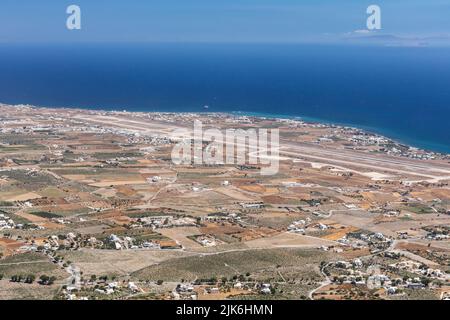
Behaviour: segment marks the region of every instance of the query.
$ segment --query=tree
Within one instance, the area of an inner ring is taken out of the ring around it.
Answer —
[[[28,275],[27,275],[25,279],[25,283],[26,283],[30,284],[34,282],[36,277],[34,276],[36,275],[30,274]]]
[[[429,278],[423,277],[421,278],[421,282],[424,286],[428,286],[431,281]]]
[[[40,279],[40,284],[45,285],[47,285],[49,281],[50,278],[46,275],[41,275],[39,279]]]
[[[217,277],[213,277],[215,276],[211,277],[209,280],[209,283],[213,283],[213,284],[217,283],[218,279],[217,281]]]
[[[157,280],[157,285],[162,285],[163,284],[163,280]]]

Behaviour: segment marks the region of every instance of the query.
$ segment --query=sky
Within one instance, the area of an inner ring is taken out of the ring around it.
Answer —
[[[309,42],[319,43],[340,42],[353,42],[401,45],[426,45],[450,42],[450,0],[246,0],[47,0],[0,0],[0,42],[6,43],[65,42],[193,42],[286,43]],[[382,30],[374,32],[366,32],[367,7],[373,3],[381,7]],[[66,8],[73,3],[81,8],[82,30],[67,30],[66,25]]]

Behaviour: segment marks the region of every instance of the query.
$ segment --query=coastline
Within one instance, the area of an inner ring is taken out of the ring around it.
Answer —
[[[312,117],[308,116],[294,115],[276,114],[256,112],[234,111],[230,113],[233,114],[246,116],[267,118],[280,119],[300,120],[305,122],[339,126],[348,127],[362,130],[365,132],[381,136],[393,141],[398,144],[407,146],[430,152],[446,155],[450,154],[450,146],[446,146],[442,144],[423,140],[410,138],[394,132],[392,130],[367,126],[354,123],[348,123],[330,120],[322,118]]]
[[[346,123],[320,118],[307,116],[269,113],[244,111],[225,111],[217,110],[213,111],[209,110],[197,111],[163,111],[155,110],[149,111],[130,109],[94,107],[64,106],[43,106],[28,104],[10,104],[0,102],[0,105],[19,106],[25,106],[33,108],[60,109],[64,109],[103,112],[118,112],[141,113],[170,114],[220,114],[236,116],[242,116],[280,120],[296,120],[314,124],[321,124],[333,126],[346,127],[360,130],[364,132],[385,138],[390,140],[396,144],[411,148],[415,148],[427,152],[438,154],[445,156],[450,155],[450,146],[445,146],[441,144],[427,141],[423,141],[403,136],[388,129],[378,128],[361,125],[353,123]]]
[[[48,106],[71,106],[85,108],[162,112],[166,111],[203,112],[203,105],[210,105],[209,112],[225,112],[240,111],[281,114],[284,118],[300,117],[306,120],[350,126],[381,134],[401,143],[438,152],[450,153],[450,134],[447,129],[450,112],[447,92],[450,76],[448,60],[442,59],[441,50],[411,50],[403,48],[372,48],[350,47],[328,48],[309,46],[264,47],[224,45],[220,46],[182,45],[125,46],[91,44],[74,51],[68,46],[32,46],[25,48],[10,45],[2,49],[2,75],[0,100],[13,104],[27,103]],[[65,69],[68,60],[78,67],[71,69],[72,74],[68,82],[59,80],[66,78]],[[370,74],[370,83],[360,81],[367,78],[367,61],[372,61],[375,74]],[[335,61],[342,61],[339,69],[333,68]]]

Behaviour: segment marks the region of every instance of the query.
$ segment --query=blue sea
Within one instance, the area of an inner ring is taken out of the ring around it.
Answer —
[[[23,103],[43,106],[62,107],[75,107],[137,111],[205,111],[204,106],[209,105],[208,112],[222,111],[311,118],[326,122],[350,125],[371,130],[408,144],[426,149],[450,153],[450,48],[353,46],[274,44],[42,44],[26,45],[0,44],[0,102],[15,104]]]

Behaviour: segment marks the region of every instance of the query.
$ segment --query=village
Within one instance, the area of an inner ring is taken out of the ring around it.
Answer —
[[[306,122],[300,119],[275,119],[228,114],[141,113],[68,109],[55,109],[0,105],[0,285],[0,299],[21,297],[19,292],[26,292],[26,297],[57,299],[149,299],[185,300],[257,298],[312,299],[449,299],[449,289],[450,156],[406,146],[381,136],[350,127]],[[222,165],[174,164],[170,157],[174,143],[169,132],[178,128],[189,128],[198,119],[205,126],[228,128],[277,127],[280,132],[279,173],[266,176],[259,174],[262,164],[252,165],[227,164]]]

